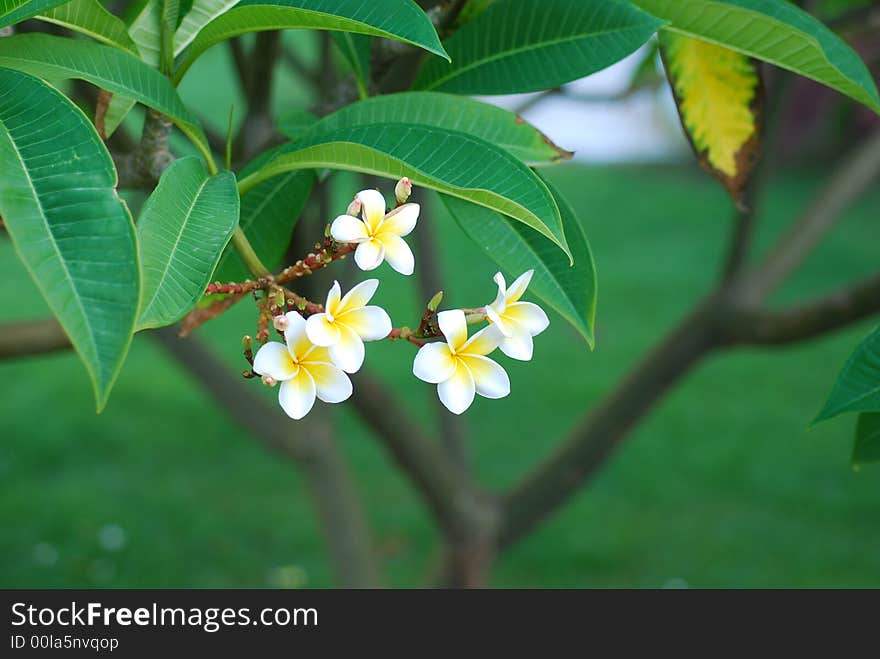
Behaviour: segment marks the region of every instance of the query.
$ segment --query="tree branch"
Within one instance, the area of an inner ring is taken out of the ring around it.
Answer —
[[[733,231],[727,256],[725,262],[723,274],[725,279],[729,279],[736,275],[745,264],[754,231],[755,214],[751,200],[748,200],[744,209],[738,209],[735,214]]]
[[[206,389],[237,424],[272,450],[295,461],[304,469],[328,543],[336,577],[341,586],[352,588],[374,587],[380,584],[364,514],[348,466],[335,443],[326,417],[297,426],[276,408],[268,405],[243,381],[232,377],[223,363],[197,339],[180,340],[172,328],[165,328],[152,333],[163,347]]]
[[[414,232],[414,242],[418,257],[416,260],[417,280],[422,299],[426,301],[431,299],[438,291],[442,290],[442,276],[437,245],[439,244],[434,230],[433,217],[424,212],[424,200],[420,199],[423,211],[421,217],[418,231]],[[467,425],[463,417],[454,415],[447,410],[438,399],[434,397],[433,402],[440,427],[441,440],[449,456],[461,469],[469,470],[470,460],[467,438]]]
[[[421,433],[419,424],[390,395],[380,381],[367,372],[361,371],[358,375],[351,402],[396,461],[410,478],[424,498],[447,536],[453,542],[469,541],[475,529],[491,528],[494,524],[495,512],[494,502],[484,493],[477,492],[469,478],[456,468],[432,440]]]
[[[141,141],[133,152],[122,154],[112,153],[118,174],[120,188],[143,189],[151,190],[156,185],[161,174],[174,159],[168,145],[168,141],[172,128],[172,123],[168,118],[149,108],[146,113]]]
[[[254,394],[251,386],[230,375],[226,366],[197,339],[180,340],[173,329],[169,327],[150,332],[170,355],[194,377],[217,402],[241,427],[271,450],[299,464],[304,470],[327,541],[337,581],[342,587],[357,588],[376,587],[381,583],[365,518],[351,473],[333,438],[324,410],[315,410],[307,425],[297,426],[276,409]],[[17,357],[66,350],[72,346],[55,318],[7,324],[0,327],[0,358]],[[308,428],[308,434],[294,434],[294,428]]]
[[[780,241],[760,267],[726,280],[670,335],[589,415],[554,454],[504,496],[503,519],[498,546],[507,546],[529,531],[577,491],[670,387],[705,356],[716,348],[737,343],[783,343],[797,341],[830,331],[873,312],[877,305],[877,281],[871,279],[844,293],[838,293],[801,308],[784,312],[759,311],[758,307],[768,293],[797,268],[837,219],[867,188],[880,171],[880,130],[850,156],[828,181],[814,202]],[[734,233],[734,244],[740,239],[741,230]]]
[[[742,286],[744,302],[753,305],[764,300],[768,294],[777,287],[803,262],[840,217],[869,187],[880,173],[880,129],[876,131],[852,152],[823,187],[810,206],[788,231],[780,239],[758,268],[747,276]]]
[[[233,149],[236,161],[248,161],[278,139],[271,112],[271,103],[276,64],[281,54],[280,31],[270,31],[257,33],[253,51],[246,61],[239,61],[243,56],[240,51],[233,50],[234,57],[241,81],[242,88],[246,91],[248,110],[234,141]]]
[[[250,96],[252,79],[250,73],[248,58],[244,51],[242,37],[233,37],[228,42],[228,46],[239,81],[242,93],[247,98]]]
[[[797,307],[780,311],[748,311],[738,314],[730,327],[729,345],[773,345],[790,344],[823,335],[880,312],[880,275],[876,275],[863,281]]]
[[[362,504],[351,470],[334,436],[330,409],[319,408],[312,411],[308,424],[310,428],[309,441],[316,444],[315,454],[302,464],[319,518],[323,527],[337,583],[346,588],[376,588],[382,583],[375,559],[375,553]],[[292,425],[289,420],[285,420],[288,425]]]
[[[0,326],[0,359],[48,353],[70,348],[70,341],[58,322],[53,318],[39,320],[16,322]]]
[[[718,344],[720,335],[718,327],[719,300],[710,298],[702,304],[644,359],[606,399],[587,416],[554,453],[503,497],[503,520],[498,539],[499,549],[508,546],[530,531],[575,493],[589,479],[627,435],[662,397],[672,384],[681,378]]]

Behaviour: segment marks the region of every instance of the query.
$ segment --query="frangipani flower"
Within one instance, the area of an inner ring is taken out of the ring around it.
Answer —
[[[417,353],[413,366],[414,375],[424,381],[438,385],[438,395],[442,403],[454,414],[461,414],[472,404],[476,392],[487,398],[496,399],[507,396],[510,391],[510,382],[507,374],[501,366],[486,356],[496,348],[502,336],[497,328],[490,325],[468,339],[465,313],[460,310],[451,310],[438,313],[438,324],[447,342],[426,343]]]
[[[391,331],[392,327],[390,318],[385,310],[377,306],[365,306],[376,292],[379,281],[371,278],[355,286],[343,297],[338,280],[334,283],[327,296],[324,312],[310,316],[306,323],[306,332],[310,341],[316,345],[328,348],[332,362],[344,371],[351,373],[357,372],[363,364],[365,351],[363,341],[373,341],[385,338]]]
[[[327,403],[340,403],[352,395],[352,385],[348,376],[332,362],[327,348],[316,346],[306,336],[306,321],[297,312],[289,312],[285,314],[286,324],[285,336],[286,345],[279,342],[268,342],[259,349],[254,359],[253,370],[270,383],[274,380],[280,382],[279,403],[287,415],[296,420],[303,418],[312,408],[316,397]]]
[[[501,332],[502,336],[499,346],[504,354],[514,359],[528,361],[533,357],[533,337],[544,331],[549,325],[549,320],[545,312],[534,303],[520,301],[535,271],[529,270],[516,279],[508,289],[502,273],[496,273],[494,280],[498,286],[498,293],[495,301],[485,307],[489,322]]]
[[[414,203],[405,203],[385,215],[385,200],[382,194],[376,190],[363,190],[356,195],[356,202],[361,202],[363,221],[350,215],[342,215],[336,218],[331,226],[331,234],[334,240],[345,243],[358,243],[354,256],[357,265],[363,270],[367,272],[376,268],[385,260],[398,272],[405,275],[411,275],[414,270],[414,258],[411,250],[402,237],[408,235],[415,227],[420,211],[419,205]]]

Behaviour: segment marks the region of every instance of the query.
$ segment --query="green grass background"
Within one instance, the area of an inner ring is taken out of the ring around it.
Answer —
[[[854,472],[849,465],[854,418],[843,417],[807,430],[843,361],[872,324],[864,322],[842,333],[784,350],[740,350],[712,356],[673,391],[569,505],[499,559],[491,584],[500,587],[880,587],[880,467]],[[69,353],[0,363],[0,587],[327,587],[333,582],[302,474],[235,426],[147,335],[139,334],[105,413],[95,416],[90,385],[75,355]],[[565,164],[550,174],[579,212],[597,259],[600,287],[596,349],[593,353],[562,319],[552,314],[550,329],[537,339],[535,359],[526,365],[500,357],[511,376],[513,393],[502,401],[478,400],[466,416],[477,477],[490,488],[508,487],[552,450],[561,437],[714,282],[731,221],[731,204],[719,187],[693,167],[598,167]],[[436,558],[436,533],[418,497],[348,407],[334,408],[340,439],[365,500],[378,554],[392,586],[422,585]],[[773,301],[781,304],[824,292],[877,268],[879,190],[850,212],[802,271]],[[431,208],[439,231],[448,306],[474,306],[492,299],[494,267],[437,208]],[[760,217],[759,251],[768,245],[816,189],[821,177],[812,170],[780,173],[769,182]],[[434,388],[411,377],[412,346],[385,343],[369,346],[367,361],[420,417],[431,423]],[[44,316],[47,311],[7,239],[0,239],[1,320]],[[229,362],[231,371],[241,370],[240,336],[253,331],[252,307],[243,304],[199,332]],[[388,308],[397,325],[417,322],[420,302],[414,283],[383,268],[377,302]],[[234,88],[211,77],[211,84],[184,86],[188,99],[205,110],[227,107]],[[282,76],[277,109],[309,105]],[[216,49],[200,67],[226,70]],[[308,425],[290,422],[290,432],[308,432]]]

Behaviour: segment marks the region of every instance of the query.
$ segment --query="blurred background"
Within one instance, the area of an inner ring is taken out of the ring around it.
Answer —
[[[849,463],[854,417],[843,417],[808,429],[846,356],[871,327],[870,321],[820,340],[781,350],[738,350],[712,356],[665,399],[570,505],[499,558],[490,585],[498,587],[880,587],[880,467],[854,472]],[[333,581],[302,474],[236,427],[148,334],[139,334],[105,413],[96,416],[86,373],[72,352],[0,363],[0,587],[330,587]],[[478,398],[466,417],[476,476],[491,489],[509,486],[550,451],[562,435],[710,288],[718,274],[734,211],[723,188],[699,170],[682,135],[652,47],[611,69],[548,94],[484,99],[519,111],[558,144],[577,153],[575,160],[545,171],[576,209],[590,239],[599,274],[597,342],[594,352],[557,315],[539,338],[531,364],[502,360],[514,383],[511,396],[496,402]],[[760,203],[758,253],[789,224],[840,157],[878,123],[837,95],[797,79],[783,120],[779,155],[768,169]],[[381,562],[392,586],[421,585],[434,563],[437,536],[418,498],[351,409],[339,404],[331,413],[363,496]],[[802,271],[773,300],[779,304],[822,293],[877,270],[880,233],[880,185],[843,220]],[[437,232],[447,306],[477,306],[493,299],[495,267],[430,200],[425,210]],[[214,130],[223,134],[230,105],[245,107],[227,48],[218,47],[198,62],[181,91]],[[368,346],[367,362],[419,417],[433,424],[435,389],[412,378],[413,345],[384,342]],[[44,317],[48,312],[5,235],[0,238],[0,279],[4,293],[0,321]],[[236,371],[241,371],[240,337],[253,332],[254,308],[243,303],[197,332]],[[382,268],[377,303],[388,309],[397,325],[416,324],[424,305],[415,283]],[[285,64],[276,78],[273,111],[279,122],[292,122],[317,102]],[[334,176],[331,217],[342,213],[361,182],[353,175]],[[318,42],[310,33],[287,33],[284,48],[314,67]],[[252,384],[269,401],[277,394]],[[382,182],[389,199],[394,182]]]

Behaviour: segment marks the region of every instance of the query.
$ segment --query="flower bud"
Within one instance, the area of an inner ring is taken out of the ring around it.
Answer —
[[[362,204],[358,197],[355,197],[353,201],[350,204],[347,209],[346,214],[353,217],[358,217],[362,207]]]
[[[253,344],[252,337],[248,335],[245,335],[242,340],[242,344],[243,350],[248,351],[252,350]]]
[[[443,298],[443,291],[439,291],[438,293],[433,296],[427,305],[427,309],[432,312],[435,312],[441,303]]]
[[[285,315],[278,315],[273,318],[273,325],[277,331],[283,332],[287,329],[289,325],[289,321]]]
[[[273,387],[277,384],[277,380],[272,377],[267,375],[263,375],[261,379],[264,385],[268,387]]]
[[[410,197],[412,190],[412,183],[408,177],[402,177],[395,186],[395,194],[398,205],[404,204]]]

